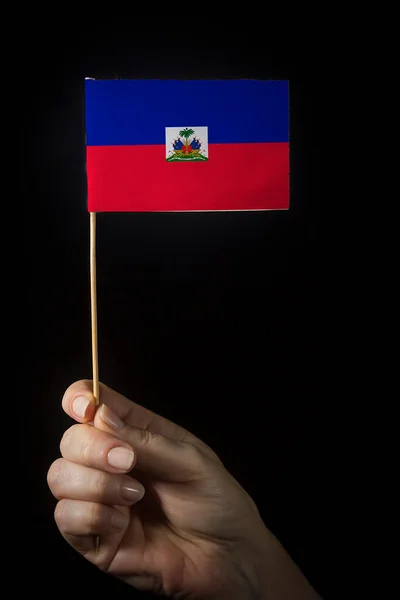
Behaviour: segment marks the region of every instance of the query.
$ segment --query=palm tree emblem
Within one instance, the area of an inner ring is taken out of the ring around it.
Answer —
[[[195,133],[193,129],[188,128],[182,129],[184,130],[179,131],[179,136],[184,138],[185,139],[185,143],[186,151],[187,153],[189,150],[189,138]]]
[[[196,133],[195,129],[186,126],[185,128],[177,130],[175,134],[177,137],[171,140],[172,148],[171,145],[167,158],[167,162],[180,161],[207,161],[208,159],[203,143]],[[200,136],[202,137],[201,131],[205,128],[200,128]]]

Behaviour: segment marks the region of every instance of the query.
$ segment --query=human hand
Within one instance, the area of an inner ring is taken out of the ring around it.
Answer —
[[[315,600],[319,598],[276,539],[266,528],[252,499],[225,468],[215,453],[203,442],[181,427],[129,400],[106,386],[101,385],[101,406],[95,407],[91,381],[79,381],[68,388],[61,403],[65,412],[78,422],[65,432],[60,445],[62,456],[51,465],[48,474],[48,486],[59,501],[55,510],[55,520],[64,538],[87,559],[106,572],[141,590],[147,590],[173,598],[256,600]],[[96,536],[100,536],[100,544],[96,550]]]

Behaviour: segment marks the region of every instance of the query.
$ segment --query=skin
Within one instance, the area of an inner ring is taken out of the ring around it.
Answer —
[[[48,486],[58,501],[55,510],[55,520],[61,533],[69,544],[100,569],[138,589],[177,599],[234,600],[321,600],[317,594],[274,536],[265,526],[252,499],[225,468],[216,454],[206,445],[188,431],[122,396],[108,387],[101,385],[101,406],[96,408],[92,392],[92,381],[75,382],[65,393],[62,402],[63,410],[77,422],[64,433],[60,446],[62,456],[51,465],[48,474]]]

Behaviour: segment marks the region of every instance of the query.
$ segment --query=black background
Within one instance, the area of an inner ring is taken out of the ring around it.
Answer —
[[[217,451],[225,464],[254,498],[268,527],[275,533],[318,590],[328,599],[337,571],[329,556],[333,535],[330,515],[332,472],[328,461],[330,400],[325,365],[328,348],[324,248],[327,232],[320,213],[325,200],[320,179],[320,84],[308,51],[296,44],[277,51],[255,43],[251,31],[238,37],[218,34],[212,42],[174,47],[170,37],[136,31],[110,35],[53,32],[35,55],[36,66],[24,75],[28,83],[32,148],[28,168],[30,208],[26,218],[26,244],[30,273],[30,379],[32,402],[32,505],[30,555],[36,570],[30,589],[52,593],[51,582],[62,582],[62,591],[83,598],[115,593],[121,598],[145,597],[100,572],[77,555],[62,539],[53,521],[54,500],[46,485],[46,474],[51,462],[59,456],[59,440],[72,421],[62,413],[60,402],[65,388],[76,379],[91,377],[89,266],[89,221],[86,204],[84,129],[84,77],[226,78],[237,77],[290,79],[291,203],[289,212],[200,214],[98,214],[98,290],[100,375],[101,381],[189,429]]]

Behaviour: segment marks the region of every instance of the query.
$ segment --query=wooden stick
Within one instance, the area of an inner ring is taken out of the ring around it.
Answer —
[[[96,213],[90,212],[90,261],[91,305],[91,321],[92,341],[93,391],[96,406],[98,406],[100,402],[99,377],[98,360],[98,345],[97,322],[97,296],[96,273]],[[98,555],[100,546],[100,536],[95,536],[94,539],[96,557]]]
[[[90,214],[90,270],[91,292],[91,313],[92,335],[92,353],[93,375],[93,392],[96,406],[99,406],[100,400],[98,358],[98,345],[97,322],[97,297],[96,274],[96,213],[92,212]]]

